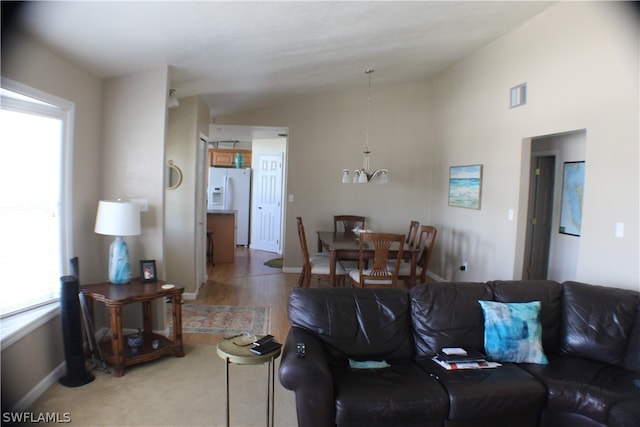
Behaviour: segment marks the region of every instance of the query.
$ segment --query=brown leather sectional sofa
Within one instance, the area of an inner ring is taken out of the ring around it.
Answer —
[[[420,285],[410,290],[341,288],[337,289],[297,288],[292,291],[289,303],[290,331],[284,346],[279,375],[283,387],[295,391],[299,426],[509,426],[611,426],[619,427],[640,426],[640,293],[629,290],[571,282],[561,284],[551,281],[493,281],[486,283],[444,283]],[[484,316],[478,300],[509,303],[541,301],[539,320],[542,327],[541,342],[549,364],[516,363],[506,362],[494,369],[446,371],[430,359],[443,347],[464,347],[484,350]],[[358,370],[352,361],[386,361],[389,366]],[[298,344],[304,344],[304,356],[297,353]]]

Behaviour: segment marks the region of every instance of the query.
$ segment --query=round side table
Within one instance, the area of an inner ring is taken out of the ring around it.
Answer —
[[[231,339],[222,339],[217,346],[217,355],[225,361],[226,404],[226,426],[230,427],[230,392],[229,365],[232,363],[239,365],[250,365],[267,364],[267,397],[266,420],[267,426],[274,427],[274,409],[275,373],[275,359],[282,353],[280,348],[264,355],[259,355],[250,351],[253,346],[251,343],[255,340],[261,338],[262,334],[250,337],[242,336]]]

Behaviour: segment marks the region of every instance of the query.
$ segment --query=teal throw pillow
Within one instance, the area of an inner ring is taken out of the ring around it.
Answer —
[[[547,364],[548,360],[543,350],[541,341],[542,327],[539,318],[541,303],[537,301],[522,303],[505,303],[479,300],[484,316],[484,344],[487,357],[492,360],[504,362]]]

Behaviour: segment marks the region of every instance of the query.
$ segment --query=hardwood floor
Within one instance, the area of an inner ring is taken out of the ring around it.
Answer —
[[[270,332],[279,342],[284,342],[289,329],[289,324],[287,318],[287,305],[290,289],[297,286],[298,274],[283,273],[281,269],[265,266],[264,261],[280,257],[274,253],[238,247],[235,254],[235,263],[220,263],[208,267],[208,282],[201,287],[198,298],[194,300],[186,300],[184,303],[210,305],[267,306],[271,306],[271,321]],[[189,334],[184,334],[184,343],[215,345],[221,339],[221,335]]]
[[[289,325],[287,317],[287,307],[290,290],[297,286],[299,273],[283,273],[281,269],[265,266],[263,262],[280,257],[274,253],[238,247],[235,253],[235,261],[231,263],[219,263],[214,266],[208,266],[208,282],[201,287],[198,298],[194,300],[184,300],[190,304],[252,306],[271,306],[271,319],[270,332],[279,342],[284,342],[289,330]],[[221,335],[199,334],[183,334],[184,343],[216,345],[221,338]],[[329,287],[328,282],[312,279],[311,287]],[[400,281],[400,287],[405,285]]]

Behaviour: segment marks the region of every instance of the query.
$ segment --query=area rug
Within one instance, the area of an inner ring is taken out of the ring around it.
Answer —
[[[228,336],[238,334],[267,334],[269,330],[271,314],[271,307],[257,307],[210,305],[182,304],[182,327],[183,333],[190,333],[207,334]],[[172,328],[172,319],[170,313],[168,313],[169,327]],[[168,312],[171,309],[169,305]]]
[[[272,259],[265,262],[264,265],[274,268],[282,268],[283,266],[283,258],[274,258],[276,259]]]

